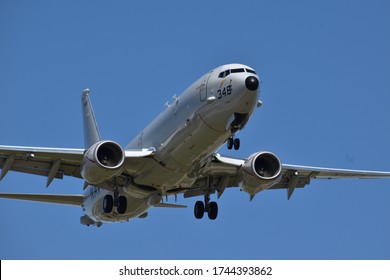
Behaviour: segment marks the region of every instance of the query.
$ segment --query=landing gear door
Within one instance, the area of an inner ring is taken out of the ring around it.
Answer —
[[[208,82],[210,77],[213,72],[214,71],[211,71],[205,75],[202,79],[202,80],[199,91],[200,95],[200,99],[201,101],[205,101],[207,98],[208,91],[207,86]]]

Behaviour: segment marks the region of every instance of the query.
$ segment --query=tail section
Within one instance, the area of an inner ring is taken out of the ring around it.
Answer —
[[[82,93],[82,114],[83,118],[84,138],[84,144],[86,149],[90,148],[92,145],[100,141],[101,140],[100,135],[94,114],[89,96],[89,89],[85,89]]]

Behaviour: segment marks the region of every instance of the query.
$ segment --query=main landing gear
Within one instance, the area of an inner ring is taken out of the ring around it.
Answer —
[[[197,219],[202,219],[206,211],[208,214],[209,219],[214,220],[217,218],[218,212],[218,204],[215,202],[210,202],[210,195],[206,195],[205,198],[205,202],[199,201],[196,202],[194,208],[194,214]]]
[[[230,151],[233,147],[235,150],[239,150],[240,146],[240,139],[238,138],[230,137],[229,139],[228,137],[227,143],[227,147]]]
[[[126,212],[127,206],[127,198],[124,196],[117,196],[119,195],[114,193],[114,197],[111,195],[106,195],[103,200],[103,211],[106,213],[111,213],[113,209],[114,206],[116,206],[118,215],[119,214],[123,214]],[[116,198],[116,199],[114,198],[115,196]]]

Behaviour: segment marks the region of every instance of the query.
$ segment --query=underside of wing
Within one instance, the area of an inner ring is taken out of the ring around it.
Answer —
[[[331,179],[352,178],[365,179],[386,178],[390,178],[390,172],[359,170],[341,169],[329,168],[315,167],[295,165],[283,164],[283,170],[287,171],[295,171],[304,176],[316,179]]]
[[[54,178],[62,179],[64,175],[81,178],[80,171],[80,164],[83,158],[84,150],[80,149],[51,148],[33,147],[3,146],[0,146],[0,164],[1,172],[0,179],[4,178],[8,171],[13,171],[44,176],[48,177],[48,186]]]
[[[16,194],[0,193],[0,198],[14,199],[19,200],[23,200],[39,202],[40,202],[69,205],[78,206],[82,205],[82,204],[84,200],[84,196],[82,195],[65,195],[43,194]]]
[[[310,183],[311,179],[367,179],[390,178],[390,172],[359,170],[339,169],[307,166],[282,164],[281,171],[280,180],[276,181],[269,189],[287,189],[288,198],[290,198],[295,188],[301,188]],[[192,188],[183,195],[187,197],[203,195],[211,190],[217,192],[219,197],[226,188],[242,185],[243,175],[246,172],[242,170],[248,159],[237,159],[229,157],[225,157],[215,153],[203,170],[201,175]]]
[[[390,178],[390,172],[373,171],[363,170],[338,169],[332,168],[328,168],[305,166],[285,164],[283,166],[283,175],[282,180],[277,184],[270,188],[273,189],[287,189],[287,196],[289,200],[296,188],[301,188],[310,183],[310,179],[371,179],[386,178]]]
[[[47,177],[47,186],[49,186],[54,178],[63,179],[64,176],[70,176],[78,178],[83,178],[81,173],[83,166],[83,161],[85,154],[85,149],[79,149],[56,148],[34,147],[5,146],[0,146],[0,167],[1,171],[0,176],[0,180],[4,178],[9,171],[13,171],[43,176]],[[124,164],[124,172],[130,171],[129,175],[131,175],[131,171],[139,166],[142,166],[143,158],[150,156],[154,153],[153,149],[137,149],[133,150],[124,150],[124,155],[125,159]],[[95,164],[94,160],[91,164]]]
[[[218,193],[218,198],[222,195],[226,188],[239,186],[240,179],[239,172],[240,168],[244,161],[244,160],[235,158],[225,157],[218,154],[214,154],[204,168],[191,188],[184,192],[184,196],[185,198],[197,196],[201,196],[205,194],[210,191],[210,186],[212,187],[212,191]]]

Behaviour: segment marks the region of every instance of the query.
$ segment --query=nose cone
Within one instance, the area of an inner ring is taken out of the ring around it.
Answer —
[[[256,77],[252,76],[250,76],[246,78],[245,83],[246,86],[248,90],[253,91],[257,90],[259,86],[259,81]]]

